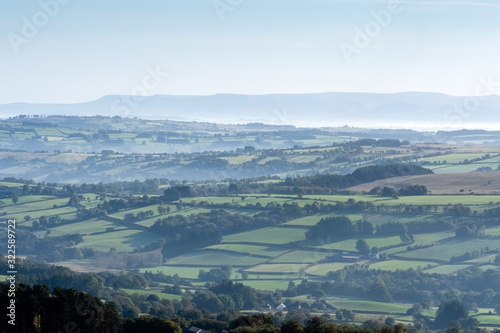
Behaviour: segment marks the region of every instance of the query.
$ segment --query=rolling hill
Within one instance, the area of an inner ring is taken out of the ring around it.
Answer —
[[[500,121],[500,115],[496,111],[500,106],[500,96],[483,97],[474,112],[474,117],[462,117],[457,110],[470,115],[469,111],[461,110],[466,98],[442,94],[413,92],[385,94],[369,93],[351,93],[329,92],[328,93],[294,94],[245,95],[237,94],[219,94],[207,96],[182,96],[154,95],[137,101],[131,96],[108,95],[94,101],[74,104],[35,104],[19,103],[0,105],[0,116],[7,117],[23,114],[30,115],[75,115],[84,116],[99,115],[106,116],[139,117],[145,119],[163,119],[193,121],[207,121],[223,123],[237,123],[260,122],[271,124],[290,124],[304,126],[336,126],[343,125],[371,127],[375,126],[407,128],[449,128],[456,124],[466,128],[488,128],[490,124]],[[405,120],[396,122],[395,119]]]
[[[425,185],[432,194],[489,194],[496,195],[500,194],[500,171],[489,171],[487,172],[476,172],[448,174],[435,174],[427,175],[407,176],[390,178],[362,184],[349,188],[349,190],[356,191],[369,191],[375,187],[390,187],[399,188],[410,185]]]

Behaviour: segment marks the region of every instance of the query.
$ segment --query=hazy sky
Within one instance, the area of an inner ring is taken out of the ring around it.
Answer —
[[[412,91],[429,91],[460,95],[473,95],[480,76],[500,77],[498,62],[500,55],[500,1],[466,1],[428,0],[396,1],[274,0],[53,0],[30,1],[6,0],[0,2],[0,103],[21,102],[77,102],[95,99],[108,94],[189,94],[241,93],[250,94],[344,91],[381,92]],[[150,75],[152,71],[170,73]]]

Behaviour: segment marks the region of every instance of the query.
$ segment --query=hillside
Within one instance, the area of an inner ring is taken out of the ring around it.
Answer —
[[[359,192],[367,192],[376,187],[393,187],[398,189],[410,185],[425,185],[432,194],[459,194],[500,195],[500,171],[489,171],[487,172],[482,172],[447,174],[419,175],[390,178],[362,184],[348,188],[348,190]]]
[[[308,316],[326,314],[338,323],[344,322],[346,314],[355,324],[393,318],[396,322],[429,328],[436,319],[440,302],[451,288],[471,311],[472,322],[491,329],[500,323],[499,317],[492,314],[500,300],[500,219],[500,170],[500,146],[476,144],[496,142],[498,133],[481,131],[433,132],[370,130],[347,128],[323,130],[253,124],[235,125],[89,117],[16,118],[1,121],[0,182],[1,225],[16,219],[17,255],[26,259],[27,266],[34,260],[94,274],[90,281],[83,274],[79,289],[116,303],[123,315],[154,314],[168,320],[190,308],[215,312],[234,307],[252,313],[271,303],[275,306],[283,302],[293,311],[272,314],[289,318],[301,307],[304,323]],[[241,288],[257,288],[258,296],[243,301],[235,294],[234,303],[225,303],[228,290],[213,284],[229,278]],[[397,197],[363,193],[377,186],[403,187],[407,185],[426,185],[432,195],[418,188]],[[70,278],[59,279],[57,269],[49,269],[37,283],[71,283]],[[469,144],[422,144],[420,137],[439,138],[444,142],[465,142]],[[25,267],[19,278],[32,282],[36,276]],[[166,310],[175,301],[175,310]],[[208,296],[214,303],[205,302]]]
[[[92,115],[134,117],[146,119],[157,119],[161,117],[172,120],[195,121],[205,121],[235,124],[239,123],[258,122],[277,125],[288,124],[317,127],[350,125],[365,127],[432,128],[448,129],[458,115],[452,112],[447,118],[442,117],[452,111],[454,105],[461,104],[465,98],[442,94],[413,92],[385,94],[369,93],[351,93],[330,92],[326,93],[300,94],[239,95],[235,94],[221,94],[206,96],[180,96],[158,95],[147,97],[139,104],[135,103],[133,108],[126,103],[131,100],[132,96],[105,96],[97,100],[75,104],[29,104],[23,103],[0,105],[0,114],[5,117],[22,114],[31,115],[69,115],[73,116]],[[462,126],[466,128],[489,128],[489,124],[500,122],[500,116],[497,111],[500,106],[500,96],[491,96],[483,101],[472,117]],[[405,122],[395,122],[395,119],[405,119]]]

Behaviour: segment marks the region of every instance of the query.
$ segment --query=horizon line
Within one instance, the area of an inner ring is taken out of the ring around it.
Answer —
[[[35,104],[47,105],[51,104],[64,105],[83,104],[97,101],[107,97],[116,97],[129,96],[142,97],[146,98],[159,96],[182,97],[208,97],[222,95],[258,96],[283,95],[314,95],[334,93],[343,94],[372,94],[376,95],[415,94],[432,94],[443,95],[453,97],[461,97],[465,98],[470,97],[491,97],[493,96],[500,97],[500,94],[490,94],[478,96],[470,95],[456,95],[447,93],[430,91],[408,91],[386,92],[351,91],[320,91],[318,92],[313,92],[267,93],[229,93],[223,92],[208,94],[157,94],[141,96],[143,95],[121,94],[106,94],[94,99],[70,103],[60,102],[23,102],[23,101],[4,103],[0,103],[0,106],[4,106],[18,104],[24,104],[37,105]]]

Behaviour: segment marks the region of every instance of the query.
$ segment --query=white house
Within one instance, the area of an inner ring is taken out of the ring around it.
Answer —
[[[277,306],[276,309],[277,310],[282,311],[286,310],[286,306],[282,303],[279,303],[281,304]]]

